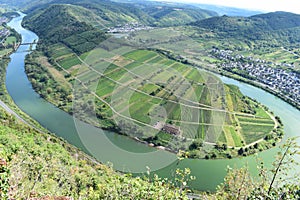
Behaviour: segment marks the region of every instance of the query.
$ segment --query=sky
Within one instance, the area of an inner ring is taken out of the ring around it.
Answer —
[[[226,6],[233,7],[250,9],[251,10],[266,11],[270,12],[271,11],[285,11],[292,12],[300,14],[300,0],[166,0],[168,1],[185,2],[189,2],[205,4],[221,5]]]

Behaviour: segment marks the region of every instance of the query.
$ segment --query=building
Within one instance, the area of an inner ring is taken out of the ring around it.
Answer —
[[[180,127],[175,126],[170,124],[165,124],[162,129],[164,131],[170,134],[175,135],[180,135],[181,131],[180,132]]]

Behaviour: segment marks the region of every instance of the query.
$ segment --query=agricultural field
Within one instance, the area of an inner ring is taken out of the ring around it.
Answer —
[[[5,46],[11,45],[17,42],[17,40],[14,36],[10,36],[6,38],[4,43],[4,47]]]
[[[4,49],[0,50],[0,57],[7,55],[13,50],[10,49]]]
[[[233,151],[238,148],[245,148],[257,141],[261,141],[275,129],[275,122],[261,105],[242,95],[237,86],[223,84],[221,80],[212,74],[190,66],[182,62],[170,59],[165,53],[159,50],[134,49],[129,46],[115,44],[111,46],[104,45],[91,51],[78,55],[62,43],[51,45],[47,53],[50,61],[62,75],[60,78],[72,84],[75,91],[73,103],[75,109],[76,116],[96,126],[116,130],[121,133],[151,143],[157,146],[161,145],[176,153],[180,149],[188,149],[196,143],[200,145],[199,141],[202,141],[201,145],[217,145],[224,144]],[[153,43],[163,40],[168,40],[173,37],[182,37],[174,32],[161,38],[157,37]],[[205,156],[200,147],[190,150],[199,157]],[[55,70],[51,70],[52,76],[56,77]],[[159,31],[168,32],[168,29]],[[180,47],[183,52],[185,47]]]
[[[105,118],[122,127],[121,133],[159,144],[172,148],[180,140],[186,141],[185,147],[194,140],[199,139],[211,144],[221,142],[230,147],[242,147],[262,139],[274,129],[274,122],[264,109],[242,95],[236,86],[225,85],[215,76],[184,64],[169,59],[157,52],[146,50],[135,50],[119,54],[122,50],[109,51],[102,49],[96,49],[88,53],[78,56],[61,45],[53,46],[53,55],[61,69],[66,71],[82,85],[92,91],[96,98],[97,116],[101,119]],[[179,133],[163,131],[162,127],[169,124],[177,129]],[[261,128],[251,129],[251,126],[257,125]],[[76,74],[72,74],[76,68]],[[170,136],[160,137],[166,134]]]
[[[10,54],[14,49],[14,45],[17,41],[17,39],[15,35],[15,32],[11,31],[5,30],[8,31],[6,35],[6,33],[1,34],[0,39],[0,58]],[[6,29],[8,29],[4,27],[6,26],[0,25],[0,30]]]

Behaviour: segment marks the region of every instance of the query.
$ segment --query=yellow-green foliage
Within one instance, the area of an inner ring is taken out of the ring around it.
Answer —
[[[9,173],[6,179],[0,172],[0,178],[9,182],[9,198],[14,199],[27,199],[28,197],[57,196],[67,196],[76,199],[174,199],[186,199],[185,194],[179,189],[175,188],[169,184],[167,180],[162,180],[155,176],[151,181],[147,178],[138,177],[134,178],[129,174],[120,174],[115,172],[108,166],[94,162],[85,155],[72,146],[57,138],[48,134],[43,134],[39,133],[27,126],[15,121],[14,117],[10,116],[0,109],[0,157],[6,160]],[[4,196],[5,188],[0,188],[0,194]]]

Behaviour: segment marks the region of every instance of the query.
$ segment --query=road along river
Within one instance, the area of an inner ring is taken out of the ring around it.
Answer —
[[[251,156],[243,158],[215,160],[198,160],[188,159],[178,162],[175,155],[166,151],[161,151],[110,131],[105,131],[79,121],[68,114],[42,99],[33,89],[24,71],[24,61],[27,54],[29,54],[30,45],[21,45],[15,53],[11,55],[11,61],[8,65],[6,79],[6,86],[9,93],[19,108],[28,114],[46,128],[55,134],[59,137],[63,138],[75,146],[90,154],[103,163],[111,162],[116,170],[127,172],[138,173],[146,172],[147,166],[160,176],[165,177],[172,177],[176,168],[190,168],[196,179],[191,185],[193,188],[201,190],[214,190],[218,184],[222,182],[226,172],[227,166],[236,167],[240,167],[248,165],[251,172],[255,174],[256,168],[256,156]],[[285,139],[294,136],[300,135],[300,111],[278,98],[258,88],[224,77],[220,78],[225,82],[239,86],[242,92],[248,96],[256,99],[268,107],[277,115],[282,119],[285,127]],[[22,35],[22,39],[23,43],[31,43],[39,38],[36,34],[21,27],[21,22],[25,15],[21,14],[21,16],[14,19],[8,24]],[[278,148],[274,148],[257,154],[266,163],[272,163]],[[299,167],[297,171],[300,171]]]

